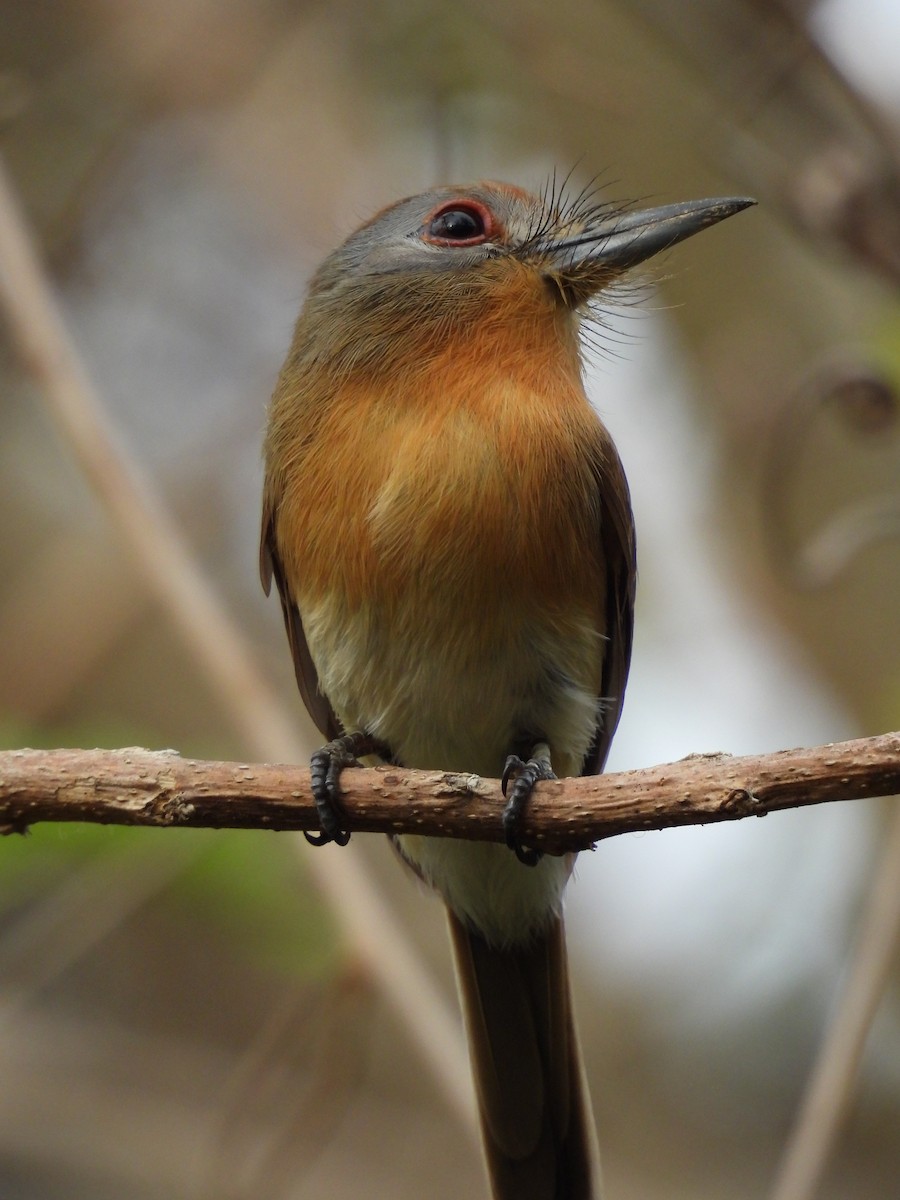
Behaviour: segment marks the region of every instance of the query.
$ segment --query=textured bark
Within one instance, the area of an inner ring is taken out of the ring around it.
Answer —
[[[601,839],[626,832],[739,819],[785,808],[900,793],[900,732],[761,756],[693,755],[677,762],[630,772],[540,783],[530,801],[522,835],[527,843],[555,853],[587,847]],[[41,821],[81,821],[109,824],[291,830],[318,828],[307,769],[288,765],[187,760],[173,751],[121,750],[22,750],[0,753],[0,826],[6,833],[21,832]],[[498,781],[473,775],[386,767],[350,769],[342,775],[342,809],[350,831],[423,833],[502,842],[501,816],[504,804]]]

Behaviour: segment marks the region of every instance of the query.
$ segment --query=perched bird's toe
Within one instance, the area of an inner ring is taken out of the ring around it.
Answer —
[[[529,799],[537,782],[557,778],[552,769],[549,750],[544,743],[535,746],[530,758],[524,762],[518,755],[512,754],[507,757],[501,779],[502,792],[508,799],[502,818],[507,846],[513,851],[520,862],[528,866],[536,866],[543,856],[541,851],[523,845],[521,838],[521,827],[524,814]]]
[[[333,842],[342,847],[350,841],[350,833],[344,830],[339,804],[339,782],[342,771],[347,768],[359,766],[358,756],[376,753],[383,754],[386,748],[372,736],[362,731],[357,731],[338,738],[328,743],[313,754],[310,761],[310,783],[320,825],[320,833],[303,832],[310,845],[320,846]]]

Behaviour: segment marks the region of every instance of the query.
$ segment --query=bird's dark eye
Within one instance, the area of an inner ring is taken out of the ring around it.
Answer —
[[[434,213],[425,225],[424,236],[426,240],[439,245],[467,246],[478,244],[487,240],[491,231],[491,221],[490,212],[482,205],[468,201],[449,203]]]
[[[468,241],[483,235],[483,222],[479,213],[466,209],[450,209],[433,218],[429,226],[429,232],[432,237],[455,241]]]

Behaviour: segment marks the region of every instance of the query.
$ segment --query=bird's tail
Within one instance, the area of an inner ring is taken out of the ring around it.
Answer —
[[[497,950],[450,912],[449,921],[477,1093],[484,1147],[494,1200],[600,1200],[598,1158],[593,1120],[572,1013],[563,925],[561,917],[525,946]]]

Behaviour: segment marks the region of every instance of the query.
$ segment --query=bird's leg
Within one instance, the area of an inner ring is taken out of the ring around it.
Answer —
[[[536,783],[542,780],[551,780],[557,778],[552,768],[549,746],[544,742],[537,742],[532,748],[530,757],[525,762],[516,754],[511,754],[507,757],[501,779],[501,787],[507,802],[502,818],[507,846],[514,851],[519,861],[525,865],[535,866],[543,856],[541,852],[523,845],[520,839],[519,832],[525,808]],[[508,793],[508,784],[515,775],[512,789]]]
[[[342,828],[341,817],[338,801],[340,773],[347,767],[359,766],[358,757],[374,753],[390,759],[390,752],[384,744],[370,734],[363,731],[355,731],[337,738],[323,746],[310,757],[310,782],[320,824],[321,832],[314,834],[304,831],[305,838],[312,845],[321,846],[333,841],[342,847],[348,843],[351,835]]]

